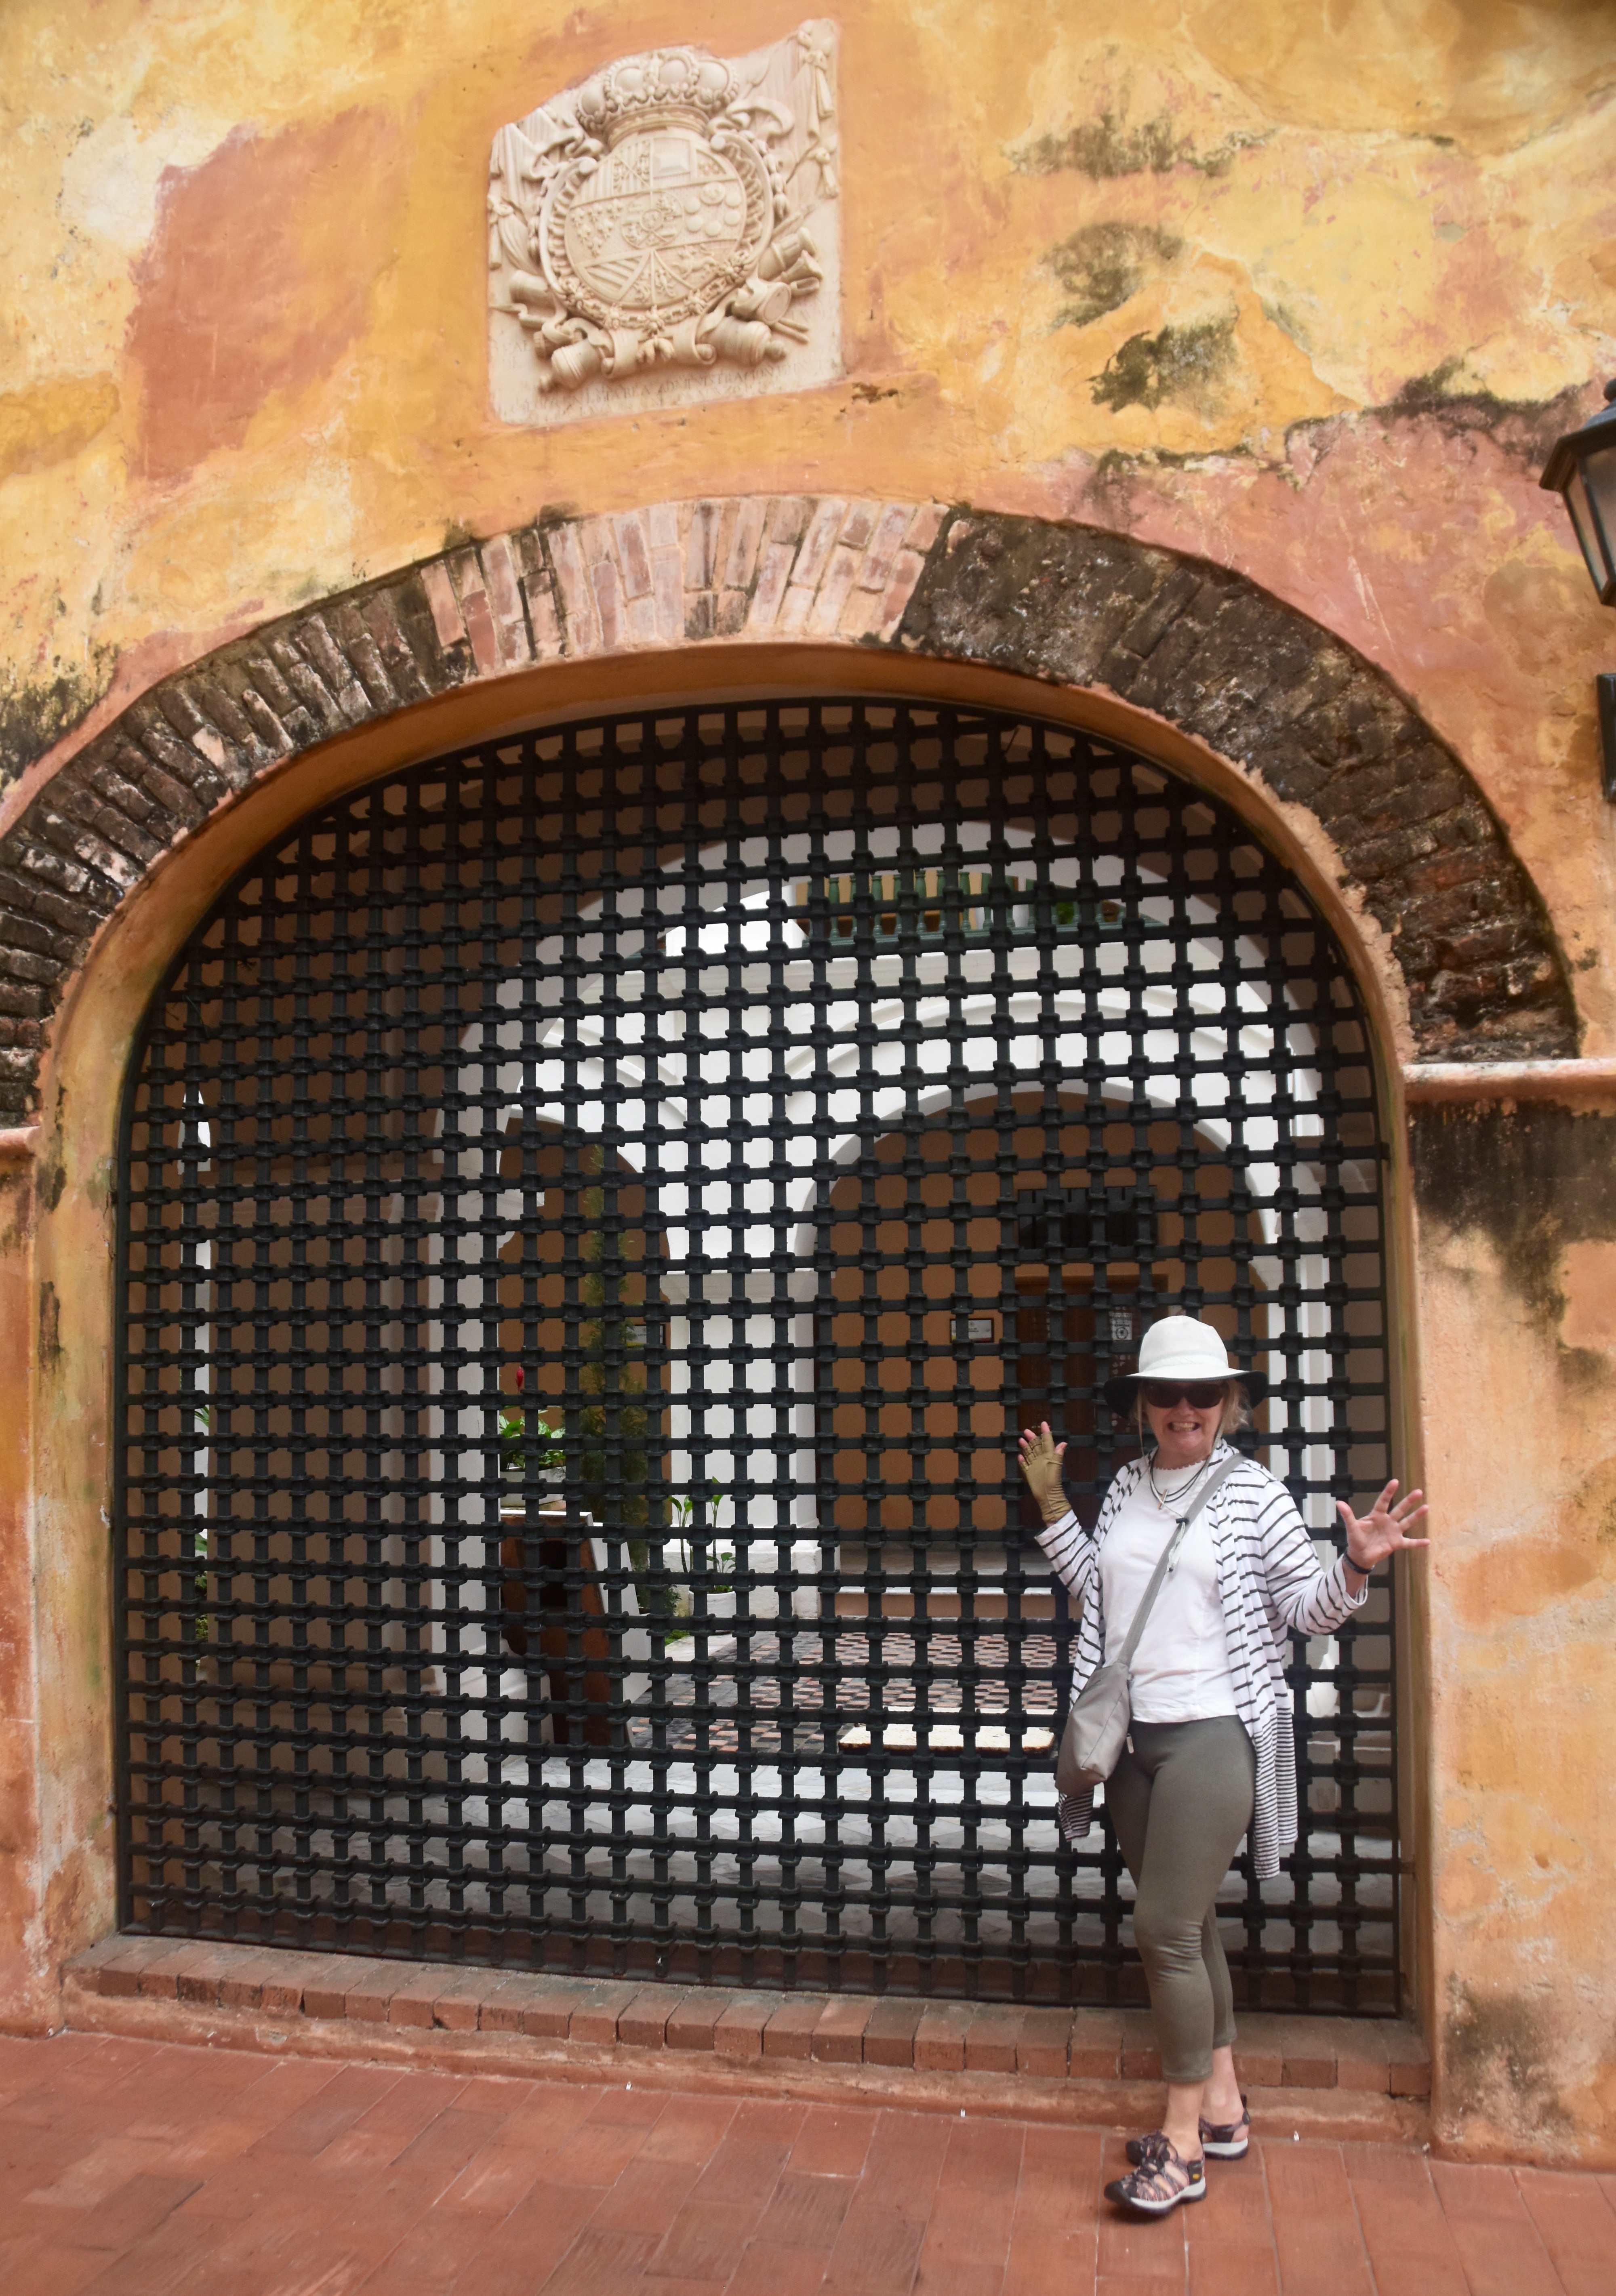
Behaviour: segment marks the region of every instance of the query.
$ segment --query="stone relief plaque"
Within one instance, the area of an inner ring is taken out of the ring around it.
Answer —
[[[834,24],[814,20],[773,46],[736,60],[721,60],[695,46],[663,47],[622,58],[498,131],[491,154],[489,201],[490,366],[493,408],[501,420],[527,424],[813,387],[841,373]]]

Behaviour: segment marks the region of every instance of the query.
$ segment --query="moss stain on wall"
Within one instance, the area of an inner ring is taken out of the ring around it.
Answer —
[[[99,647],[96,659],[87,666],[51,660],[41,676],[21,676],[12,665],[0,663],[0,791],[15,779],[84,718],[110,689],[115,668],[111,648]]]
[[[1554,2031],[1543,2005],[1520,1996],[1482,1994],[1455,1982],[1448,2026],[1448,2050],[1456,2086],[1456,2099],[1468,2113],[1483,2114],[1501,2126],[1563,2127],[1566,2117],[1556,2093]]]
[[[1139,226],[1112,220],[1084,226],[1050,250],[1044,259],[1070,299],[1054,314],[1054,326],[1084,326],[1121,306],[1183,253],[1183,242],[1175,234],[1150,225]]]
[[[1568,1305],[1562,1277],[1567,1247],[1590,1239],[1616,1240],[1616,1119],[1530,1103],[1507,1110],[1470,1107],[1417,1110],[1410,1134],[1415,1193],[1422,1217],[1436,1227],[1487,1240],[1505,1278],[1545,1331],[1558,1332]]]
[[[1095,402],[1120,410],[1134,405],[1153,410],[1168,399],[1214,414],[1222,399],[1223,386],[1237,365],[1236,319],[1232,316],[1162,328],[1157,335],[1132,335],[1119,348],[1092,386]]]

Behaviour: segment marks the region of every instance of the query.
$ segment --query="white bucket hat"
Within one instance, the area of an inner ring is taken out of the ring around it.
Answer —
[[[1231,1365],[1222,1335],[1210,1324],[1186,1314],[1162,1317],[1149,1327],[1142,1339],[1137,1370],[1109,1379],[1103,1392],[1112,1413],[1125,1414],[1131,1408],[1137,1382],[1170,1380],[1191,1383],[1216,1381],[1238,1382],[1253,1405],[1261,1401],[1268,1390],[1267,1375]]]

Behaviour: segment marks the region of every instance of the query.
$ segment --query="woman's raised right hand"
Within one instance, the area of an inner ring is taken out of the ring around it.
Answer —
[[[1038,1431],[1023,1430],[1020,1439],[1020,1461],[1022,1472],[1047,1525],[1054,1522],[1070,1510],[1062,1485],[1062,1464],[1065,1443],[1055,1444],[1048,1423],[1043,1423]]]

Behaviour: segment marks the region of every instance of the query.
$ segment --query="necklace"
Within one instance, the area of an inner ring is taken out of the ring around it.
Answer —
[[[1169,1494],[1164,1491],[1157,1482],[1156,1471],[1157,1453],[1153,1453],[1147,1464],[1147,1476],[1152,1494],[1158,1506],[1165,1513],[1172,1513],[1176,1505],[1188,1496],[1211,1463],[1212,1453],[1209,1452],[1208,1457],[1197,1464],[1188,1480]]]

